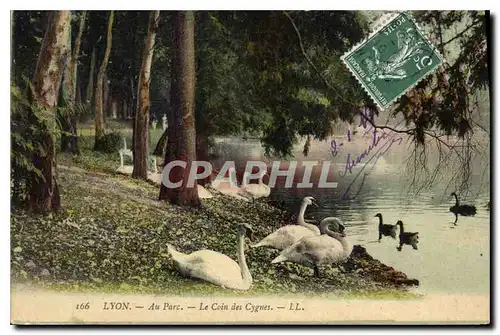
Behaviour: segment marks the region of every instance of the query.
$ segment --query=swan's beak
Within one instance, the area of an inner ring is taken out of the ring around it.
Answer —
[[[312,201],[312,204],[315,206],[319,208],[319,206],[317,202],[316,201]]]

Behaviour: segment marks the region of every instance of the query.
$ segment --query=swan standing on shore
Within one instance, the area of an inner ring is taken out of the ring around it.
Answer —
[[[455,226],[458,220],[458,215],[467,216],[473,216],[475,215],[477,211],[475,206],[465,204],[460,206],[457,194],[454,192],[449,195],[455,197],[456,202],[454,206],[450,207],[450,212],[454,213],[455,217],[454,225],[455,223]]]
[[[181,275],[185,277],[198,278],[226,288],[238,290],[247,290],[251,287],[253,280],[247,265],[244,252],[244,242],[245,236],[252,240],[252,227],[248,224],[244,223],[238,225],[238,263],[229,257],[221,253],[206,249],[197,251],[190,254],[186,254],[176,251],[172,245],[167,244],[168,250],[172,257]]]
[[[320,229],[315,225],[306,223],[304,219],[304,214],[307,206],[312,205],[319,207],[316,203],[314,198],[310,196],[306,196],[302,201],[297,223],[297,225],[287,225],[278,229],[264,238],[260,242],[250,247],[254,248],[263,246],[272,248],[282,250],[300,240],[300,238],[320,235]]]
[[[345,233],[334,232],[329,229],[330,221],[323,221],[320,225],[320,230],[322,234],[318,236],[306,237],[300,240],[282,251],[271,263],[290,262],[296,263],[307,266],[313,267],[315,276],[319,278],[319,266],[329,264],[336,264],[345,261],[349,256],[352,251],[352,247],[349,242],[345,239]],[[341,221],[337,218],[334,219],[343,226]]]
[[[257,198],[265,197],[269,197],[271,189],[269,186],[263,183],[263,178],[267,173],[266,171],[262,171],[259,176],[258,184],[250,184],[247,182],[247,178],[250,174],[248,172],[244,172],[241,187],[245,192],[247,192],[254,202]]]

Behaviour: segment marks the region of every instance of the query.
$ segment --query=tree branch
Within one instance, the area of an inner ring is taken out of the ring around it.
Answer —
[[[289,14],[285,11],[283,11],[284,15],[288,18],[294,29],[299,42],[300,49],[306,60],[309,64],[315,71],[322,80],[326,86],[332,90],[342,101],[346,102],[352,106],[356,108],[356,113],[365,119],[373,128],[380,129],[385,129],[390,130],[397,133],[414,134],[416,128],[408,129],[404,130],[400,130],[387,126],[376,125],[371,118],[367,117],[364,113],[361,112],[359,105],[349,100],[346,100],[342,94],[333,86],[315,65],[307,53],[304,46],[300,32],[297,27],[295,23]]]
[[[468,26],[461,32],[449,40],[445,42],[441,43],[441,45],[439,45],[439,49],[440,47],[441,49],[448,44],[461,37],[469,30],[475,26],[476,24],[480,23],[480,20],[476,20]]]

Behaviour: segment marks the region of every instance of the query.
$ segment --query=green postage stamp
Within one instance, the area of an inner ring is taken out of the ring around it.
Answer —
[[[394,16],[383,24],[367,39],[355,46],[348,52],[342,56],[342,60],[364,88],[381,109],[386,108],[438,67],[443,61],[442,56],[431,44],[419,29],[409,13],[401,13]]]

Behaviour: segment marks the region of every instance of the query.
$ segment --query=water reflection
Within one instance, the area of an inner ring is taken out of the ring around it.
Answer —
[[[284,178],[279,177],[276,186],[271,193],[270,199],[284,202],[291,211],[298,211],[302,198],[307,195],[313,195],[320,205],[320,208],[308,208],[306,218],[321,219],[328,216],[337,216],[345,222],[346,232],[353,243],[363,245],[371,255],[419,280],[421,284],[419,290],[425,291],[456,292],[489,292],[489,255],[490,217],[485,207],[489,199],[489,185],[480,182],[489,179],[489,175],[483,176],[483,168],[486,162],[477,162],[473,176],[472,194],[479,194],[475,198],[467,199],[467,203],[475,204],[479,212],[473,217],[459,217],[456,227],[453,223],[455,218],[448,208],[455,203],[446,191],[446,179],[435,183],[433,188],[417,195],[410,189],[404,161],[409,149],[403,145],[388,152],[374,165],[365,166],[364,180],[362,184],[360,178],[347,190],[359,170],[363,168],[362,164],[353,169],[353,173],[340,177],[343,170],[347,150],[355,151],[363,147],[363,144],[349,143],[350,147],[335,157],[331,155],[329,141],[313,143],[308,157],[303,157],[300,152],[296,152],[296,160],[328,160],[332,162],[332,170],[328,180],[338,181],[339,185],[337,189],[321,189],[316,186],[311,189],[284,188]],[[227,160],[234,160],[241,176],[247,160],[266,160],[269,166],[272,162],[265,159],[258,141],[240,141],[232,139],[219,142],[215,150],[219,156],[214,163],[220,167]],[[384,222],[394,224],[399,220],[404,221],[405,231],[419,232],[419,250],[414,250],[409,246],[404,246],[401,252],[396,249],[399,241],[385,237],[378,243],[378,218],[374,217],[379,212],[383,214]],[[301,181],[302,175],[300,169],[294,179],[296,183]],[[318,175],[317,171],[313,175],[313,179]],[[346,190],[350,196],[346,199]]]

